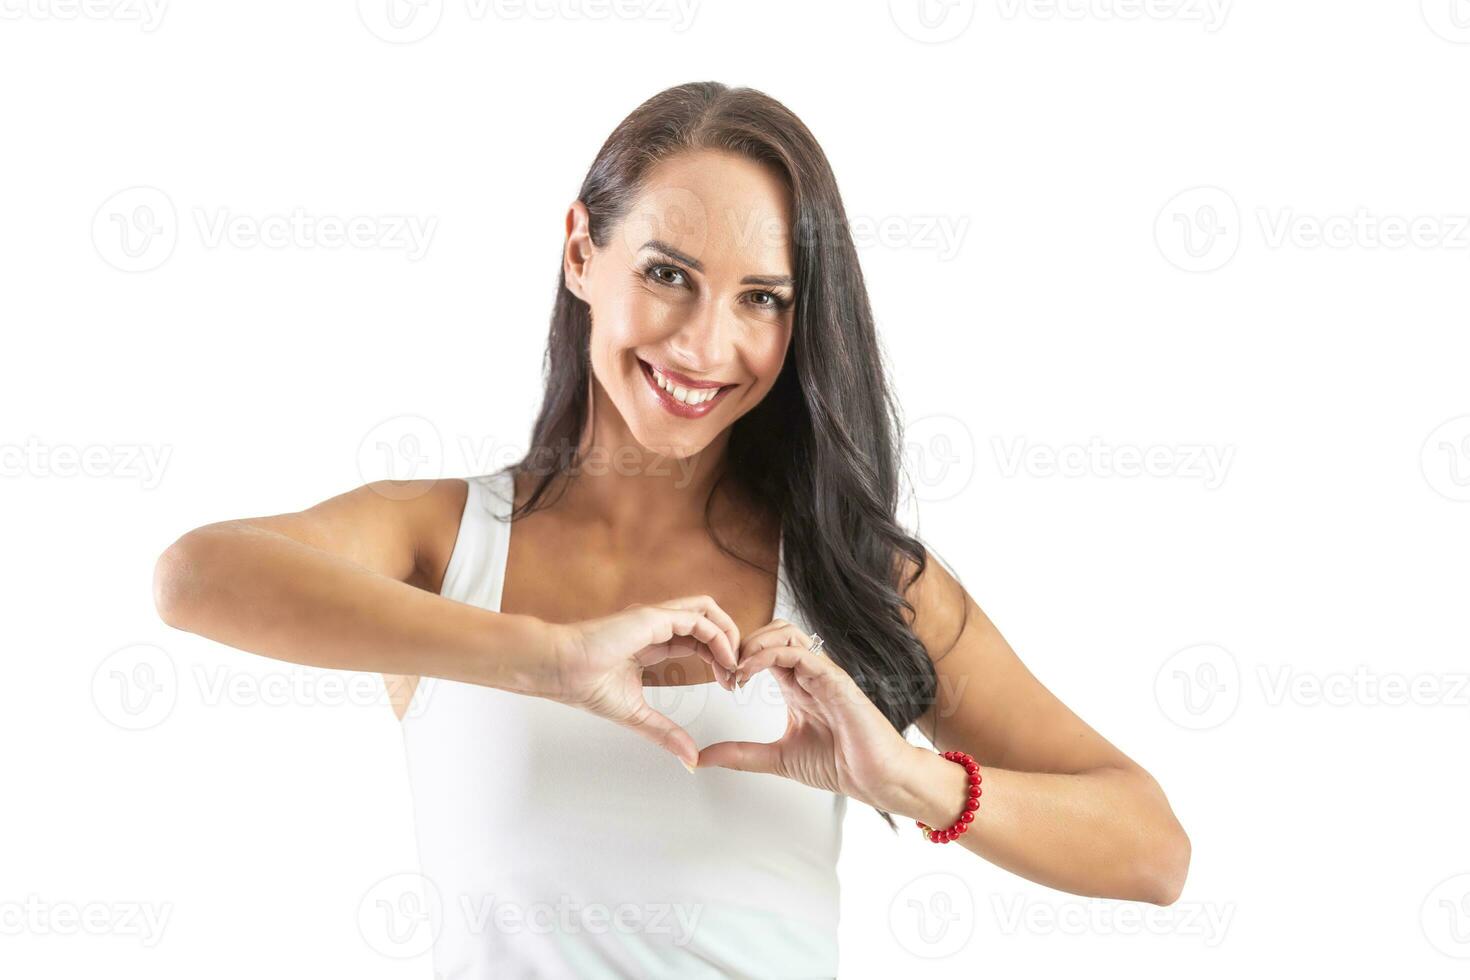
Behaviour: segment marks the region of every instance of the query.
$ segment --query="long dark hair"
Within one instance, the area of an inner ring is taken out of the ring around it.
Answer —
[[[925,547],[897,521],[901,423],[891,394],[859,263],[834,175],[814,136],[790,110],[761,91],[709,81],[677,85],[648,98],[614,129],[595,158],[577,195],[588,211],[590,238],[604,246],[628,212],[652,167],[680,151],[711,150],[733,151],[782,171],[793,199],[796,298],[791,351],[777,380],[758,406],[734,422],[728,442],[728,459],[714,485],[729,477],[780,519],[789,587],[810,628],[830,640],[830,652],[901,734],[935,701],[937,677],[933,662],[907,620],[915,611],[903,594],[926,568]],[[560,270],[543,369],[547,384],[527,455],[505,470],[530,476],[533,490],[510,516],[514,521],[552,502],[542,500],[558,475],[574,468],[589,406],[591,316],[588,305],[570,292]],[[722,543],[708,519],[714,491],[705,505],[706,523],[717,546],[739,560],[747,560]],[[901,584],[900,554],[914,562],[913,575]]]

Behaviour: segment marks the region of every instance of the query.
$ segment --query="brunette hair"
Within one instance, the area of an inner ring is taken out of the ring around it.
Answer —
[[[734,422],[728,443],[728,464],[716,481],[737,479],[746,493],[780,518],[788,584],[809,628],[831,641],[829,651],[901,734],[936,700],[937,676],[931,657],[910,626],[914,610],[904,593],[927,567],[926,549],[897,520],[902,425],[890,389],[859,262],[833,172],[814,136],[789,109],[761,91],[709,81],[676,85],[645,100],[614,129],[595,157],[577,195],[588,211],[590,238],[599,247],[617,232],[654,166],[683,151],[729,151],[772,166],[783,175],[793,201],[795,308],[791,347],[779,377],[759,405]],[[551,503],[543,499],[559,474],[573,469],[589,406],[591,310],[567,288],[560,270],[544,361],[545,393],[526,456],[504,469],[530,476],[532,490],[511,521]],[[704,505],[711,536],[723,551],[746,561],[719,539],[708,519],[714,492]],[[901,555],[913,562],[913,575],[901,583]],[[878,811],[892,828],[892,815]]]

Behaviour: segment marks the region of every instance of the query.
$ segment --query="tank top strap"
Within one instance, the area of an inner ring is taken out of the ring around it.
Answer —
[[[443,596],[493,611],[500,611],[503,594],[511,528],[509,516],[514,504],[514,480],[510,470],[500,471],[466,478],[468,490],[456,541],[447,566],[440,592]],[[783,529],[778,540],[775,618],[784,618],[804,629],[810,629],[787,575],[785,534]]]
[[[774,609],[774,618],[783,618],[798,625],[804,625],[799,607],[796,601],[794,591],[789,584],[786,561],[785,535],[784,529],[779,532],[776,580],[776,599]]]
[[[510,470],[501,471],[467,478],[468,490],[457,536],[439,593],[443,596],[494,611],[499,611],[503,591],[510,532],[508,517],[514,505],[514,482]]]

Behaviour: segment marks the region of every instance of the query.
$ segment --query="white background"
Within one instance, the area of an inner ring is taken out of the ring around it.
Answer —
[[[1211,3],[1204,0],[967,0],[852,4],[767,2],[504,7],[433,0],[397,30],[379,4],[0,1],[0,274],[4,672],[0,972],[13,977],[429,977],[428,957],[397,958],[358,916],[415,863],[402,741],[374,678],[293,668],[168,629],[154,615],[149,584],[155,556],[182,531],[213,520],[295,510],[375,477],[479,473],[508,461],[529,437],[567,207],[607,132],[646,96],[677,82],[712,79],[764,89],[798,113],[822,142],[840,182],[906,419],[918,526],[1045,684],[1160,780],[1194,843],[1190,880],[1174,907],[1090,901],[1040,887],[851,806],[843,860],[843,975],[1227,977],[1310,968],[1420,977],[1464,976],[1470,950],[1466,553],[1470,553],[1470,331],[1467,325],[1470,5],[1462,1]],[[365,242],[335,246],[315,232],[256,242],[296,213],[305,227],[364,218]],[[393,230],[402,218],[431,231],[415,247]]]

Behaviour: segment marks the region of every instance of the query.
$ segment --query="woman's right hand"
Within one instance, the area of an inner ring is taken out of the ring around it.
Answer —
[[[552,690],[539,694],[552,700],[574,706],[627,727],[678,756],[691,770],[698,759],[698,749],[690,735],[666,716],[653,709],[644,698],[643,670],[664,660],[697,655],[710,664],[720,686],[731,691],[730,671],[738,664],[739,630],[732,618],[707,595],[695,595],[653,604],[634,603],[614,614],[575,623],[552,625],[556,636]]]

